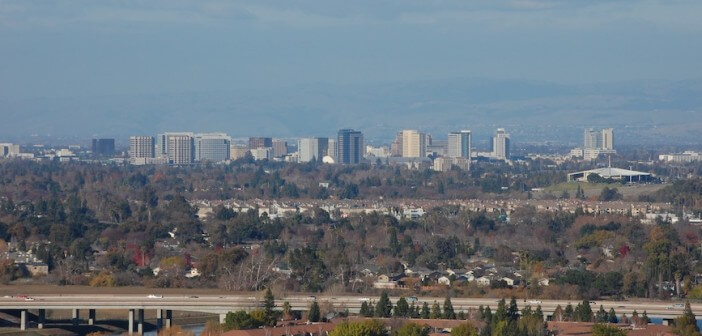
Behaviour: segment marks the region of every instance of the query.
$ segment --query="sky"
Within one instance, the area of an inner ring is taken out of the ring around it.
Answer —
[[[461,77],[507,79],[524,79],[565,83],[584,83],[659,79],[674,80],[702,78],[702,0],[395,0],[289,0],[198,0],[81,0],[61,1],[39,0],[0,0],[0,98],[6,100],[107,95],[223,91],[231,89],[291,87],[313,83],[358,84],[392,81],[411,81]]]

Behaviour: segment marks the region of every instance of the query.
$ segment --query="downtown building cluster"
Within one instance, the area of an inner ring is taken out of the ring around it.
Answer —
[[[351,129],[343,129],[338,132],[337,138],[319,137],[299,139],[297,145],[298,151],[291,153],[287,141],[268,137],[250,137],[247,143],[235,143],[229,135],[221,133],[168,132],[152,136],[131,136],[129,140],[129,162],[134,165],[159,164],[185,165],[203,162],[225,162],[245,158],[248,154],[255,160],[275,160],[297,162],[323,161],[329,163],[358,164],[363,162],[364,154],[364,142],[362,133]]]
[[[455,168],[470,170],[471,159],[478,155],[473,149],[472,131],[462,130],[448,133],[447,140],[433,140],[431,135],[417,130],[403,130],[398,132],[395,139],[390,146],[366,146],[362,132],[352,129],[340,129],[335,137],[310,137],[297,139],[295,145],[289,145],[287,141],[268,137],[250,137],[247,142],[236,142],[226,133],[165,132],[154,136],[132,136],[129,140],[129,162],[135,165],[158,164],[185,165],[204,162],[226,162],[244,158],[248,156],[255,160],[271,160],[302,163],[316,161],[331,164],[354,164],[367,163],[404,164],[411,168],[430,167],[439,171],[445,171]],[[510,160],[510,136],[504,129],[499,128],[492,139],[492,152],[484,153],[489,159]]]

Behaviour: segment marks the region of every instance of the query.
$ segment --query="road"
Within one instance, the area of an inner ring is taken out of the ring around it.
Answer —
[[[262,297],[249,295],[167,295],[152,297],[146,295],[126,294],[71,294],[69,295],[35,295],[26,298],[21,296],[7,296],[0,298],[0,310],[37,309],[155,309],[223,314],[230,311],[249,310],[262,307]],[[596,312],[601,304],[607,312],[611,307],[620,315],[624,313],[630,316],[634,309],[640,314],[646,311],[649,317],[656,317],[668,319],[681,315],[683,309],[673,305],[680,302],[631,301],[597,301],[592,304],[592,310]],[[378,297],[362,296],[317,296],[293,295],[276,301],[276,306],[281,307],[285,301],[289,302],[294,310],[306,310],[315,299],[321,305],[328,305],[340,310],[347,309],[351,312],[358,312],[363,302],[377,301]],[[481,305],[496,308],[498,300],[487,298],[452,298],[453,308],[458,311],[476,308]],[[550,315],[558,305],[564,308],[567,304],[577,305],[579,301],[555,300],[529,301],[517,300],[521,310],[524,305],[530,305],[535,309],[539,304],[546,315]],[[444,297],[418,297],[417,305],[427,302],[431,306],[435,301],[443,305]],[[692,304],[695,315],[702,316],[702,304]],[[391,297],[391,301],[395,302],[399,297]]]

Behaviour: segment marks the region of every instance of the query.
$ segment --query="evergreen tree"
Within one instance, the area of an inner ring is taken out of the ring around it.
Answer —
[[[608,315],[608,322],[611,323],[617,323],[618,321],[618,319],[615,310],[612,308],[610,308]]]
[[[485,308],[483,316],[484,316],[484,321],[489,325],[491,324],[493,319],[493,315],[491,311],[491,309],[489,306]]]
[[[566,307],[564,311],[563,317],[565,321],[573,321],[574,319],[574,311],[572,305],[569,303]]]
[[[508,312],[508,317],[511,322],[516,322],[519,318],[519,311],[515,296],[514,298],[513,296],[510,301]]]
[[[542,312],[542,307],[539,305],[538,305],[536,310],[535,310],[533,315],[539,318],[543,321],[544,319],[543,310]]]
[[[313,302],[310,307],[308,314],[308,320],[311,322],[319,322],[321,319],[321,313],[320,308],[317,302],[318,301],[313,301]]]
[[[375,309],[375,317],[382,317],[386,318],[392,316],[392,310],[393,306],[386,291],[383,291]]]
[[[592,310],[590,305],[589,300],[585,299],[583,302],[579,304],[576,310],[576,320],[580,322],[591,322],[592,320]]]
[[[478,316],[477,316],[479,320],[484,320],[484,309],[483,305],[480,305],[477,311],[478,312]]]
[[[409,316],[412,318],[417,318],[419,317],[418,306],[417,307],[413,301],[412,303],[409,310]]]
[[[650,323],[650,319],[647,314],[647,312],[645,309],[641,317],[643,322],[643,323],[647,324]]]
[[[264,297],[264,310],[265,324],[269,326],[275,326],[277,318],[274,310],[275,304],[274,297],[270,288],[267,288]]]
[[[531,316],[533,313],[530,305],[526,305],[521,311],[521,315],[519,316],[524,317]]]
[[[440,319],[442,318],[442,314],[440,305],[436,302],[434,302],[431,312],[431,319]]]
[[[498,306],[493,317],[493,320],[499,321],[503,321],[508,319],[508,312],[506,303],[504,299],[504,298],[498,302]]]
[[[600,305],[600,307],[595,316],[595,322],[600,323],[604,323],[608,322],[608,315],[606,311],[604,309],[602,305]]]
[[[443,318],[446,319],[456,319],[456,315],[453,308],[450,297],[447,296],[444,302],[443,307]]]
[[[466,314],[462,309],[457,315],[457,319],[462,320],[466,320],[467,318]]]
[[[426,319],[430,318],[430,310],[427,302],[424,302],[422,306],[420,316],[422,319]]]
[[[685,336],[700,335],[700,331],[697,325],[696,321],[696,317],[691,308],[689,301],[687,301],[682,315],[674,320],[674,330],[678,335]]]
[[[393,316],[398,317],[409,317],[410,309],[409,305],[404,297],[400,297],[397,302],[393,310]]]
[[[359,314],[364,317],[370,317],[368,313],[369,313],[369,309],[368,305],[366,301],[363,301],[361,305],[361,306]]]

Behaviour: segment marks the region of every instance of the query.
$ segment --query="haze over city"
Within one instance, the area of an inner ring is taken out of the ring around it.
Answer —
[[[62,0],[0,0],[0,335],[323,336],[702,336],[702,74],[702,1],[698,0],[287,0]]]
[[[541,129],[537,134],[525,134],[525,139],[577,141],[570,126],[580,129],[591,126],[634,126],[642,128],[632,134],[646,141],[689,143],[700,124],[702,26],[697,15],[702,9],[699,1],[557,1],[546,0],[500,1],[383,2],[303,1],[284,3],[273,1],[100,1],[42,2],[5,0],[0,6],[0,43],[4,48],[0,71],[0,108],[7,121],[0,124],[1,133],[18,141],[29,135],[73,136],[86,141],[92,136],[126,137],[131,134],[163,132],[169,130],[221,131],[243,136],[253,136],[251,125],[262,135],[289,137],[332,134],[329,130],[352,127],[365,130],[369,138],[389,139],[394,129],[423,126],[430,133],[447,133],[454,124],[469,127],[486,138],[495,127],[549,126],[554,135]]]

